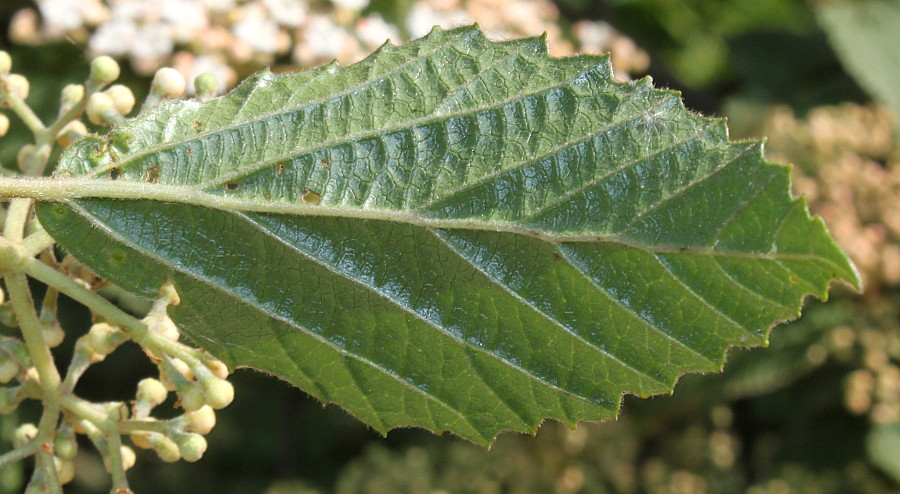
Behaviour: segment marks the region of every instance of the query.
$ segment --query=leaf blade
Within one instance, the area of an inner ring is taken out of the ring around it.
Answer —
[[[646,396],[670,391],[682,372],[720,370],[729,345],[763,345],[773,323],[798,316],[806,292],[823,298],[833,277],[859,285],[855,271],[819,221],[809,218],[804,202],[790,197],[787,167],[765,163],[759,143],[730,143],[723,122],[687,113],[675,93],[653,89],[648,82],[614,83],[605,58],[549,59],[540,39],[492,44],[471,27],[434,34],[402,47],[386,47],[357,66],[284,76],[259,75],[228,96],[207,105],[175,102],[115,129],[107,141],[86,139],[67,152],[61,172],[98,186],[37,208],[44,227],[80,260],[105,277],[141,295],[152,296],[163,281],[173,281],[186,302],[171,313],[193,340],[232,364],[248,365],[279,375],[324,401],[335,401],[380,431],[408,425],[449,431],[486,445],[503,429],[533,431],[546,416],[572,423],[614,417],[623,391]],[[101,178],[114,168],[116,180]]]

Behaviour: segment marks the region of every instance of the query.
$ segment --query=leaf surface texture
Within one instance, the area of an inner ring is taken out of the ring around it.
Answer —
[[[324,401],[337,403],[381,432],[404,425],[449,432],[488,445],[500,430],[532,431],[547,416],[569,423],[615,417],[623,394],[667,394],[683,372],[720,370],[729,345],[763,345],[774,323],[797,317],[805,293],[824,298],[832,278],[859,285],[854,269],[818,219],[810,219],[804,201],[791,198],[788,167],[764,162],[760,142],[730,142],[723,122],[686,112],[676,92],[655,90],[648,80],[615,83],[605,57],[549,58],[542,38],[492,43],[475,28],[440,31],[400,47],[387,45],[361,63],[343,69],[332,65],[290,75],[258,74],[228,95],[210,103],[172,102],[117,128],[106,138],[86,138],[66,151],[56,177],[101,185],[64,201],[39,204],[40,222],[62,245],[99,274],[133,292],[151,297],[165,280],[173,281],[184,302],[169,312],[195,342],[233,365],[253,367],[279,376]]]

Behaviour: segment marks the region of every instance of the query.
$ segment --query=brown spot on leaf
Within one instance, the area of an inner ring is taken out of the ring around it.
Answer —
[[[224,185],[226,191],[231,191],[231,192],[239,190],[241,188],[242,184],[238,182],[230,181],[231,182],[226,182]]]
[[[196,130],[194,131],[198,132],[198,133],[202,131],[202,125],[199,121],[195,121],[192,123],[192,127]]]
[[[121,171],[118,167],[114,167],[109,170],[109,176],[111,180],[117,180],[121,175]]]
[[[320,160],[320,165],[322,169],[330,169],[331,165],[329,161],[325,159],[321,159],[323,160]]]
[[[563,260],[561,254],[554,252],[553,254],[554,260],[559,261]]]
[[[277,176],[281,176],[284,172],[286,167],[286,163],[284,162],[278,162],[275,167],[275,171]]]
[[[161,175],[161,168],[157,165],[153,165],[148,168],[145,181],[149,183],[157,183]]]

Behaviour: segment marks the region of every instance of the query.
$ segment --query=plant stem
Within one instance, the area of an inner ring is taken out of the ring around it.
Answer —
[[[38,445],[38,466],[44,470],[51,493],[60,493],[61,489],[52,459],[52,441],[56,431],[60,408],[60,388],[61,380],[49,348],[43,339],[41,326],[34,305],[27,279],[24,274],[18,273],[4,277],[12,305],[18,320],[21,331],[34,366],[39,376],[44,409],[38,427],[38,433],[35,439]]]
[[[35,440],[20,448],[14,449],[0,456],[0,469],[8,465],[21,460],[36,453],[40,447],[39,443]]]
[[[53,287],[87,307],[107,320],[111,323],[129,331],[134,341],[157,355],[167,354],[180,359],[193,366],[199,364],[195,350],[183,344],[171,341],[152,331],[141,321],[126,313],[109,301],[91,290],[84,287],[65,275],[41,262],[34,259],[30,259],[25,262],[24,269],[26,274]]]
[[[9,106],[19,117],[32,133],[36,136],[45,129],[44,125],[38,117],[19,95],[10,90],[7,75],[0,77],[0,101],[5,101]]]
[[[24,227],[28,220],[31,211],[32,199],[13,199],[10,204],[4,224],[3,235],[6,239],[15,242],[21,242],[23,237]]]

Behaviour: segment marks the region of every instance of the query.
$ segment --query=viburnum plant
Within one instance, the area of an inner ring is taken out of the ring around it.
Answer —
[[[34,455],[37,463],[28,492],[58,492],[72,477],[76,434],[86,434],[102,454],[116,492],[129,492],[125,472],[136,460],[122,437],[168,461],[201,459],[217,410],[233,400],[228,370],[242,365],[278,375],[325,402],[335,402],[381,433],[404,425],[449,432],[487,446],[501,430],[533,432],[546,417],[574,425],[616,416],[623,392],[645,396],[669,392],[685,371],[720,371],[730,345],[765,345],[772,325],[798,316],[804,295],[824,297],[835,278],[861,288],[855,269],[802,199],[791,197],[788,166],[764,162],[761,142],[730,142],[724,122],[687,112],[676,92],[653,89],[650,81],[615,82],[606,56],[550,58],[543,38],[491,43],[474,26],[433,33],[400,47],[387,44],[361,63],[342,69],[333,64],[294,74],[257,73],[221,99],[213,76],[197,78],[198,99],[181,101],[186,81],[171,68],[158,71],[137,117],[127,118],[136,102],[127,87],[113,84],[120,69],[107,56],[93,60],[88,81],[63,89],[59,119],[47,126],[27,107],[28,79],[11,71],[10,57],[0,52],[1,105],[23,120],[36,138],[18,154],[23,176],[0,177],[0,196],[8,198],[0,247],[0,264],[12,314],[5,322],[21,331],[0,341],[2,390],[0,405],[7,414],[26,398],[43,402],[41,422],[18,427],[14,449],[0,457],[0,466]],[[93,404],[72,393],[85,369],[127,342],[136,342],[159,368],[159,378],[140,381],[134,399]],[[77,340],[69,368],[61,374],[49,350],[69,335],[55,317],[60,293],[88,307],[96,323]],[[134,317],[96,292],[107,282],[154,301],[146,317]],[[159,421],[151,413],[173,391],[184,415]],[[27,276],[48,286],[36,309]],[[112,127],[106,135],[88,134],[81,115],[96,125]],[[54,142],[67,148],[54,166],[47,167]]]

